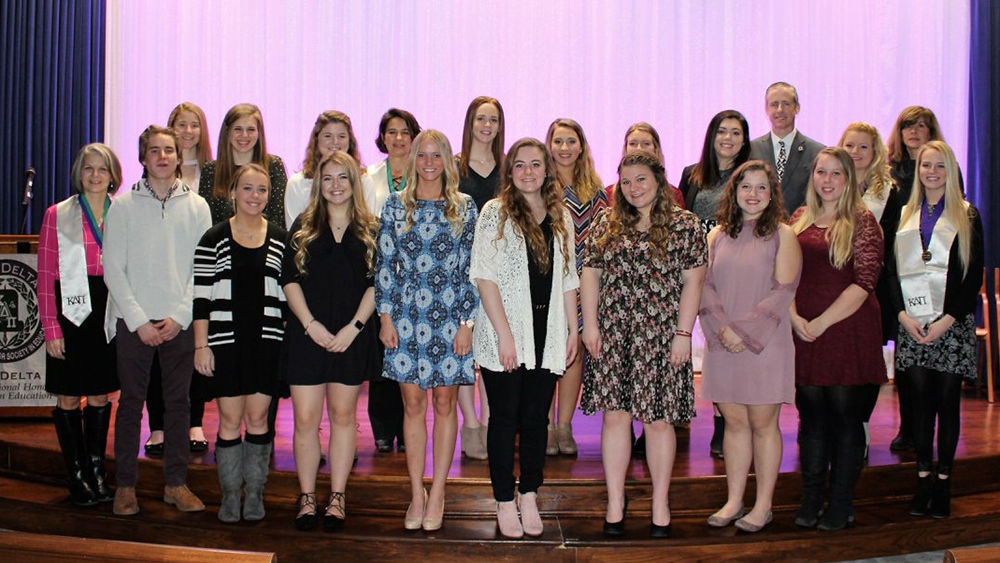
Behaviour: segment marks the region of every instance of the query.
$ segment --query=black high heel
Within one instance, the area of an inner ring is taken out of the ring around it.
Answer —
[[[609,522],[605,519],[603,526],[603,535],[615,537],[622,536],[625,531],[625,520],[629,499],[627,494],[624,495],[623,511],[621,520],[614,522]]]
[[[331,492],[330,499],[325,511],[323,518],[323,525],[324,531],[330,532],[338,530],[343,528],[346,522],[346,494],[343,492]],[[340,516],[330,513],[331,509],[340,512]],[[339,500],[339,505],[334,503]]]
[[[300,510],[304,508],[312,508],[311,512],[308,512],[297,515],[294,521],[296,529],[303,531],[314,530],[318,523],[317,509],[315,493],[300,493],[298,503]]]

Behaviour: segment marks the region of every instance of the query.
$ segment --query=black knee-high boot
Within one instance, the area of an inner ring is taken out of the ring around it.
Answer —
[[[67,469],[67,482],[72,504],[79,506],[91,506],[97,503],[95,492],[91,488],[84,479],[85,472],[84,468],[89,466],[89,459],[86,455],[83,436],[82,419],[80,411],[76,409],[67,410],[55,408],[52,412],[57,435]]]
[[[105,465],[107,438],[111,413],[111,402],[99,407],[88,405],[83,410],[84,433],[87,453],[90,463],[85,469],[85,479],[93,491],[98,502],[111,502],[114,497],[114,491],[108,486]]]
[[[795,525],[811,528],[817,525],[822,507],[829,463],[828,458],[827,446],[822,438],[799,438],[800,461],[802,480],[802,493],[801,504],[795,519]]]
[[[830,498],[828,508],[819,521],[817,527],[822,530],[837,530],[846,527],[848,523],[854,520],[853,502],[855,489],[863,461],[863,446],[852,444],[853,447],[842,446],[838,448],[837,455],[832,465],[830,480]]]

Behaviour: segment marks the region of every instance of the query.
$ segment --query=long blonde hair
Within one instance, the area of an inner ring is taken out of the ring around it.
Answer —
[[[872,192],[875,196],[881,199],[890,191],[896,188],[891,176],[891,168],[888,162],[888,152],[877,129],[872,124],[860,121],[851,123],[845,130],[837,146],[843,148],[847,134],[851,132],[856,132],[869,135],[872,140],[873,157],[864,178],[859,178],[859,187],[863,183],[867,186],[867,190]]]
[[[574,174],[572,187],[581,203],[589,203],[603,189],[603,185],[595,167],[588,142],[581,125],[574,120],[566,118],[555,119],[550,125],[546,137],[546,147],[551,153],[551,145],[555,130],[559,127],[565,127],[573,130],[580,142],[581,152],[574,164]],[[553,171],[554,180],[558,190],[563,191],[566,187],[559,178],[557,172]]]
[[[416,192],[418,181],[416,156],[420,149],[420,145],[428,141],[433,142],[442,156],[444,169],[441,180],[442,184],[442,194],[445,201],[445,217],[450,224],[453,236],[457,237],[462,233],[464,221],[467,210],[467,202],[465,196],[458,191],[459,175],[448,138],[441,132],[430,128],[419,133],[412,143],[405,175],[409,180],[406,187],[400,194],[400,200],[405,210],[406,224],[403,231],[409,230],[414,224],[413,216],[416,205]]]
[[[926,152],[937,150],[943,156],[946,170],[946,182],[944,198],[945,206],[942,215],[956,228],[959,245],[959,255],[963,270],[963,279],[968,273],[971,250],[972,227],[968,215],[968,211],[959,181],[958,166],[952,149],[942,140],[932,140],[922,146],[917,155],[914,187],[909,200],[901,212],[900,226],[904,224],[915,214],[919,213],[925,194],[925,187],[920,178],[920,166]]]
[[[841,270],[851,258],[853,251],[852,242],[859,215],[867,211],[862,202],[860,192],[857,187],[857,181],[853,161],[847,152],[839,147],[826,147],[817,155],[812,164],[807,190],[805,210],[794,223],[792,227],[795,233],[799,234],[815,222],[822,213],[822,205],[814,185],[815,171],[819,161],[824,155],[836,158],[845,174],[846,187],[836,202],[834,222],[826,229],[825,238],[829,245],[829,258],[831,265]]]
[[[550,251],[541,228],[533,219],[527,201],[512,181],[512,170],[519,151],[524,148],[537,148],[543,156],[545,168],[545,176],[541,190],[541,195],[546,207],[546,214],[549,219],[555,241],[557,241],[563,257],[563,274],[568,273],[570,266],[568,257],[570,241],[573,237],[566,227],[564,216],[565,207],[562,201],[562,193],[554,186],[551,157],[542,142],[533,138],[522,138],[513,144],[504,160],[503,179],[498,196],[501,203],[498,223],[496,240],[502,239],[505,223],[509,220],[513,223],[516,234],[525,239],[537,261],[542,272],[548,272],[551,262]]]
[[[363,242],[366,248],[365,259],[369,277],[373,274],[378,221],[368,209],[365,203],[360,170],[355,159],[348,153],[337,151],[322,159],[317,168],[318,172],[313,179],[310,203],[300,217],[300,228],[292,235],[292,245],[295,250],[295,266],[301,274],[307,274],[308,250],[309,244],[320,236],[324,231],[329,229],[329,214],[326,200],[323,195],[322,184],[323,170],[328,164],[340,166],[346,171],[352,188],[352,204],[349,209],[350,228],[357,238]]]

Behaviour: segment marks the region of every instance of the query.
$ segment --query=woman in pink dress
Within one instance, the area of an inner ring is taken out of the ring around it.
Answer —
[[[723,527],[733,523],[741,530],[752,532],[760,531],[772,518],[771,503],[782,455],[782,442],[778,421],[782,403],[791,403],[794,396],[794,349],[789,313],[802,265],[801,251],[792,228],[784,224],[785,214],[780,182],[771,166],[755,159],[740,166],[726,184],[720,204],[717,225],[708,233],[709,268],[701,299],[700,318],[706,337],[707,348],[703,365],[703,396],[717,404],[727,423],[723,446],[729,496],[725,505],[708,519],[709,526]],[[743,499],[751,461],[756,474],[756,499],[753,509],[743,517]]]
[[[852,501],[863,458],[864,444],[863,422],[873,389],[887,380],[882,354],[880,312],[874,291],[883,263],[883,237],[876,218],[865,207],[858,189],[854,164],[848,153],[840,147],[829,147],[821,151],[814,161],[804,205],[792,216],[792,226],[802,247],[803,269],[791,315],[796,351],[796,405],[801,416],[798,436],[803,486],[802,503],[794,522],[800,526],[831,530],[841,529],[854,519]],[[828,471],[830,475],[829,505],[820,518]]]

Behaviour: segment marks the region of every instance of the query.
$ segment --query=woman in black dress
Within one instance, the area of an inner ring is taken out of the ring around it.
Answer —
[[[479,212],[489,200],[497,196],[500,180],[500,171],[504,156],[505,119],[502,106],[497,99],[486,96],[478,96],[470,104],[466,112],[462,141],[462,150],[456,157],[459,173],[459,191],[471,195]],[[463,385],[459,387],[458,404],[463,416],[461,431],[461,446],[463,454],[471,459],[487,459],[486,437],[490,410],[487,395],[478,367],[475,373],[480,386],[480,412],[477,418],[475,406],[476,385]]]
[[[288,353],[287,378],[291,388],[295,423],[294,438],[294,457],[301,491],[296,526],[302,530],[314,528],[318,521],[315,487],[320,451],[317,433],[325,398],[331,427],[329,450],[330,459],[331,493],[323,517],[324,530],[331,531],[343,527],[346,515],[346,484],[356,448],[356,405],[361,384],[380,372],[382,365],[375,318],[373,275],[377,222],[366,207],[357,162],[347,153],[336,151],[321,161],[310,204],[294,223],[284,255],[282,281],[290,311],[286,341]]]
[[[242,518],[253,521],[262,519],[265,514],[262,495],[268,472],[272,439],[267,426],[268,407],[276,390],[278,378],[278,360],[283,334],[282,312],[284,297],[280,287],[281,261],[287,234],[281,227],[267,221],[263,214],[271,190],[267,170],[253,163],[241,167],[234,179],[231,200],[236,213],[230,220],[216,224],[204,234],[195,250],[193,320],[195,369],[206,378],[206,395],[218,399],[219,427],[215,452],[222,497],[218,518],[224,522],[239,522],[241,489],[245,486],[246,498]],[[241,438],[241,425],[246,422],[245,442]]]
[[[108,146],[93,142],[80,149],[71,171],[71,183],[80,193],[48,208],[44,216],[38,249],[38,286],[39,312],[45,335],[46,355],[46,391],[57,396],[57,406],[52,412],[59,442],[68,471],[68,484],[71,502],[78,507],[113,501],[114,493],[107,485],[104,462],[111,409],[107,394],[119,390],[114,342],[107,343],[103,326],[108,292],[103,280],[102,254],[103,242],[103,219],[111,203],[110,195],[121,183],[121,168],[118,158]],[[80,396],[88,397],[81,416]]]

